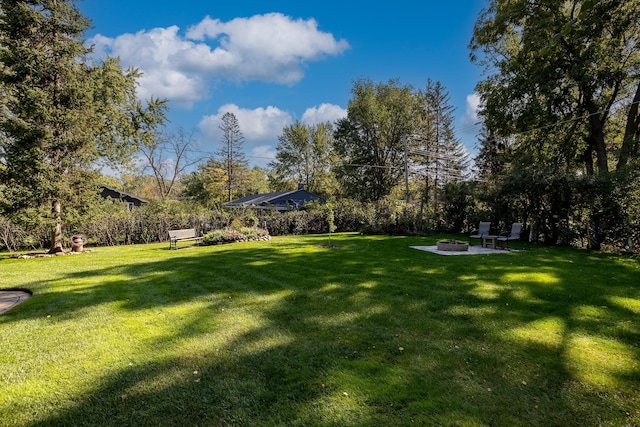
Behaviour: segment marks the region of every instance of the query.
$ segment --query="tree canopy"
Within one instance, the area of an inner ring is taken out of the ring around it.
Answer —
[[[406,136],[412,134],[415,129],[418,103],[410,85],[401,85],[398,81],[392,80],[387,83],[374,84],[371,80],[364,79],[354,82],[352,90],[353,98],[349,101],[347,117],[338,121],[335,133],[335,145],[336,153],[343,162],[336,169],[337,175],[347,195],[362,201],[377,201],[388,195],[397,184],[403,173],[404,145]]]
[[[487,77],[476,86],[481,99],[481,115],[484,125],[477,161],[484,179],[488,181],[490,199],[494,212],[505,218],[529,222],[531,236],[542,235],[547,243],[569,243],[579,234],[587,234],[591,248],[599,248],[602,241],[626,244],[637,238],[638,230],[633,224],[634,188],[628,176],[637,176],[640,135],[640,116],[637,111],[640,100],[640,0],[542,0],[533,2],[525,0],[492,0],[477,21],[470,46],[472,59],[484,66]]]
[[[90,48],[85,46],[83,36],[90,23],[80,12],[73,1],[35,0],[29,1],[1,0],[0,5],[0,87],[4,100],[0,122],[0,155],[2,180],[7,183],[7,202],[2,206],[2,210],[10,213],[22,209],[48,204],[52,206],[57,227],[52,236],[52,251],[61,250],[60,217],[60,204],[90,182],[90,175],[99,160],[112,161],[126,161],[144,139],[153,137],[153,128],[164,121],[165,101],[152,99],[145,103],[136,98],[136,79],[141,74],[135,69],[123,70],[117,59],[109,58],[97,64],[88,62]]]
[[[434,201],[441,185],[453,179],[462,179],[470,161],[464,148],[455,135],[453,124],[453,111],[446,88],[439,82],[428,81],[425,91],[415,91],[411,85],[402,85],[396,80],[376,84],[366,78],[355,82],[352,89],[353,97],[349,102],[347,117],[338,121],[334,135],[335,156],[342,161],[334,169],[345,194],[361,201],[378,201],[391,194],[405,176],[406,186],[417,177],[421,183],[423,197],[429,191],[434,193]],[[408,198],[408,188],[405,192]]]
[[[521,142],[540,159],[552,160],[564,168],[582,167],[587,174],[608,173],[612,164],[617,168],[624,167],[632,156],[636,158],[640,125],[637,106],[640,99],[640,53],[637,48],[640,41],[640,0],[579,1],[547,0],[532,2],[525,0],[492,0],[476,23],[471,44],[472,59],[484,66],[489,75],[476,86],[482,101],[481,114],[488,129],[495,137],[512,137]],[[626,116],[626,125],[619,125],[613,117]]]
[[[268,164],[272,170],[271,181],[274,187],[281,190],[289,190],[295,187],[298,183],[302,183],[310,191],[326,195],[333,194],[337,185],[331,169],[336,161],[333,151],[333,127],[331,123],[322,123],[314,125],[307,125],[297,121],[291,125],[284,127],[282,133],[278,138],[276,159]]]

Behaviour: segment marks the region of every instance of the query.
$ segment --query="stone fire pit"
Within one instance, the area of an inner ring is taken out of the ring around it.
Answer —
[[[437,250],[444,251],[468,251],[469,246],[467,242],[451,241],[445,242],[437,242]]]

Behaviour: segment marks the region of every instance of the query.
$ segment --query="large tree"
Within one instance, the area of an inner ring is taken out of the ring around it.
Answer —
[[[420,104],[420,126],[416,129],[416,134],[411,137],[412,142],[410,152],[413,165],[423,182],[423,200],[428,203],[431,193],[434,206],[438,205],[438,193],[447,183],[464,180],[467,176],[471,160],[465,148],[455,134],[454,123],[455,119],[454,114],[456,108],[451,105],[449,94],[445,87],[439,82],[434,82],[428,78],[426,89],[417,94]]]
[[[187,131],[182,128],[178,128],[175,132],[162,132],[141,147],[141,151],[147,161],[143,166],[142,171],[151,170],[155,179],[157,187],[156,194],[159,198],[163,200],[171,195],[174,190],[175,185],[179,182],[179,178],[184,174],[187,169],[203,161],[205,157],[197,154],[195,138],[196,134],[196,130]]]
[[[228,201],[232,201],[233,195],[233,190],[240,187],[242,176],[240,171],[247,168],[247,162],[242,147],[244,139],[238,120],[234,114],[230,112],[226,112],[223,116],[219,128],[222,132],[221,141],[221,147],[217,153],[221,162],[223,163],[227,178],[226,185],[227,195]]]
[[[89,63],[90,48],[85,46],[83,36],[90,23],[80,12],[72,0],[0,0],[0,91],[4,99],[0,122],[0,154],[2,181],[8,183],[6,199],[10,202],[1,207],[7,212],[49,204],[52,208],[54,229],[51,240],[51,252],[62,251],[61,205],[89,180],[88,174],[100,159],[115,161],[123,160],[136,151],[140,142],[152,136],[154,127],[164,119],[165,102],[152,100],[145,104],[137,100],[135,79],[140,75],[135,69],[124,71],[116,59],[109,58],[97,64]]]
[[[215,159],[211,158],[205,162],[198,165],[196,170],[186,175],[181,178],[182,190],[181,196],[198,201],[208,207],[219,207],[223,204],[228,201],[227,181],[226,169],[224,163]]]
[[[272,185],[279,189],[290,189],[291,185],[302,183],[310,191],[326,195],[333,194],[336,185],[332,170],[335,160],[335,156],[333,152],[333,126],[329,123],[310,125],[296,122],[284,128],[278,139],[276,159],[268,164],[272,171]]]
[[[405,146],[406,137],[414,133],[416,121],[418,104],[410,86],[403,86],[398,81],[392,80],[387,83],[374,84],[370,79],[355,81],[352,90],[353,98],[349,101],[347,117],[338,121],[335,133],[335,152],[342,162],[336,169],[337,176],[347,195],[363,201],[377,201],[388,195],[399,182],[404,170]]]
[[[640,120],[637,106],[640,99],[640,0],[591,0],[579,1],[557,0],[492,0],[476,23],[471,44],[472,58],[485,66],[489,76],[476,87],[482,99],[482,115],[488,130],[497,137],[516,137],[524,146],[525,152],[533,152],[541,159],[550,160],[569,170],[576,165],[582,165],[587,174],[607,174],[612,166],[621,168],[638,155]],[[627,125],[618,127],[611,123],[611,117],[624,111]]]

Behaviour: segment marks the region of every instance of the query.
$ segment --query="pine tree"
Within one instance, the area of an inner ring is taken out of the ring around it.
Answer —
[[[224,164],[227,176],[226,189],[227,189],[228,201],[232,201],[233,194],[233,190],[239,187],[242,177],[240,172],[247,168],[248,163],[242,150],[244,139],[236,116],[232,112],[228,112],[223,115],[219,129],[223,131],[221,139],[222,145],[221,149],[217,153],[220,158],[220,161]]]
[[[440,82],[434,82],[429,78],[425,91],[418,94],[421,104],[421,124],[420,129],[414,140],[411,152],[414,166],[423,178],[424,184],[423,201],[433,200],[434,208],[438,205],[438,195],[443,186],[449,182],[466,179],[471,160],[464,146],[455,135],[454,124],[454,116],[455,108],[450,103],[448,91]]]
[[[85,46],[83,36],[90,23],[79,11],[73,0],[32,0],[28,1],[0,0],[0,91],[5,99],[0,114],[0,144],[1,178],[7,185],[6,203],[0,207],[7,214],[48,204],[53,207],[51,252],[62,252],[62,200],[68,200],[90,181],[90,174],[99,158],[122,162],[136,150],[139,142],[151,137],[153,128],[164,120],[165,101],[150,100],[144,107],[135,97],[135,80],[140,74],[132,68],[125,73],[117,60],[109,58],[98,64],[88,64],[90,49]]]

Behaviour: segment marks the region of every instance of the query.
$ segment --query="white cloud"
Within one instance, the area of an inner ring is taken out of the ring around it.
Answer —
[[[275,150],[274,146],[268,145],[261,145],[259,146],[253,147],[247,156],[250,164],[255,164],[261,166],[265,166],[271,161],[275,159],[277,151]]]
[[[333,123],[337,120],[347,116],[347,112],[348,111],[337,105],[324,103],[320,105],[321,106],[308,108],[304,113],[302,117],[302,121],[303,123],[312,125],[327,122]]]
[[[466,100],[466,105],[465,114],[461,121],[464,127],[471,127],[475,128],[475,125],[481,120],[478,114],[481,104],[481,100],[478,94],[476,93],[467,95]]]
[[[248,144],[269,142],[275,144],[279,135],[284,127],[292,123],[292,117],[289,113],[272,106],[266,108],[246,109],[241,108],[233,104],[228,104],[220,107],[217,114],[203,117],[199,125],[203,137],[203,141],[210,141],[217,144],[220,141],[222,134],[219,128],[222,116],[229,111],[236,116],[241,131],[245,139]]]
[[[198,127],[201,135],[200,143],[213,153],[219,149],[222,136],[222,132],[219,127],[224,113],[231,112],[237,117],[240,130],[245,140],[244,150],[251,165],[266,166],[270,160],[275,159],[277,141],[282,132],[283,128],[292,124],[294,120],[293,115],[274,106],[269,106],[265,108],[246,109],[233,104],[229,104],[219,107],[217,114],[202,117]],[[302,117],[302,122],[309,125],[327,122],[333,122],[347,115],[346,110],[337,105],[324,103],[319,106],[307,108]]]
[[[317,60],[327,55],[338,55],[349,47],[348,43],[344,40],[337,41],[331,34],[318,30],[317,22],[313,19],[305,20],[300,19],[294,20],[280,13],[271,13],[263,15],[256,15],[249,18],[238,18],[225,22],[207,17],[198,24],[188,29],[187,34],[188,39],[200,41],[217,41],[220,49],[228,54],[232,67],[224,71],[229,73],[228,77],[238,77],[244,80],[256,80],[269,81],[286,84],[294,84],[303,77],[303,66],[305,62]]]
[[[123,66],[132,66],[139,69],[144,75],[138,81],[139,85],[138,92],[139,97],[146,99],[151,96],[169,99],[188,106],[206,96],[207,92],[207,75],[191,71],[192,66],[189,62],[188,58],[203,47],[181,38],[178,27],[173,26],[168,28],[158,28],[148,31],[140,31],[135,34],[124,34],[114,38],[108,38],[98,34],[88,42],[94,45],[94,56],[100,58],[107,54],[119,57]]]
[[[330,55],[338,55],[350,47],[345,40],[336,40],[332,34],[320,31],[315,20],[294,19],[278,13],[243,18],[238,18],[225,22],[207,17],[187,30],[186,35],[181,35],[177,26],[140,31],[134,34],[123,34],[114,38],[97,35],[88,42],[94,45],[94,56],[99,58],[107,54],[119,57],[124,65],[139,68],[145,75],[140,81],[140,96],[145,98],[150,95],[189,104],[207,97],[209,82],[216,79],[225,79],[237,81],[261,81],[292,85],[303,79],[305,64]]]

